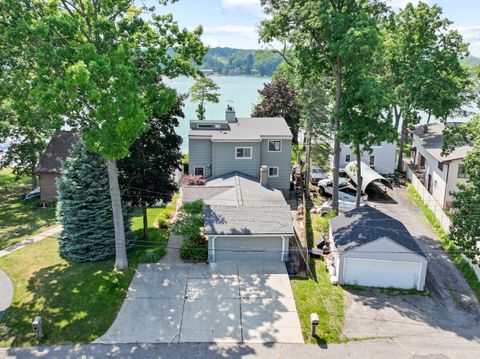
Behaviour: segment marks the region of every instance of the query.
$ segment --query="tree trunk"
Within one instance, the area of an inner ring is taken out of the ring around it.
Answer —
[[[120,190],[118,180],[118,173],[115,159],[106,159],[110,188],[110,192],[114,222],[115,238],[115,246],[116,258],[114,268],[120,271],[126,269],[128,266],[128,262],[126,252],[125,238],[123,216],[121,201]]]
[[[31,171],[32,171],[31,178],[31,182],[32,190],[36,188],[38,184],[37,183],[37,177],[35,171],[35,167],[33,167]]]
[[[394,111],[395,120],[394,127],[397,132],[399,129],[400,120],[401,116],[401,112],[398,109],[396,105],[394,107],[393,105]]]
[[[142,206],[143,220],[143,236],[144,238],[148,238],[148,222],[147,211],[147,207],[145,204]]]
[[[403,151],[407,133],[407,123],[404,118],[402,122],[401,132],[400,136],[399,151],[397,166],[397,170],[399,171],[403,171]]]
[[[428,125],[431,119],[431,110],[429,110],[427,121],[426,125],[427,124]]]
[[[306,166],[305,185],[307,197],[309,195],[310,181],[311,156],[311,123],[310,119],[307,120],[306,137]]]
[[[356,182],[357,182],[356,203],[356,207],[357,209],[360,205],[362,193],[362,183],[361,162],[361,157],[360,146],[358,143],[355,148],[357,164],[357,177]]]
[[[335,106],[336,112],[333,129],[334,144],[333,153],[333,183],[332,204],[332,208],[336,215],[338,213],[338,200],[339,178],[340,152],[340,140],[339,136],[340,124],[339,110],[340,112],[341,90],[341,73],[340,58],[341,57],[337,56],[335,75],[336,94],[335,99]]]

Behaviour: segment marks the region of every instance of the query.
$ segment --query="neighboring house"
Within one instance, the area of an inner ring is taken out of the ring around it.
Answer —
[[[338,283],[343,284],[377,287],[387,287],[424,290],[427,267],[427,258],[411,235],[402,223],[378,210],[366,205],[337,216],[330,220],[330,241]]]
[[[367,151],[363,152],[361,160],[380,174],[393,174],[396,166],[396,154],[397,146],[396,142],[390,142],[384,141],[371,147],[371,152]],[[344,169],[349,162],[356,161],[355,151],[347,144],[341,143],[340,162],[339,168]],[[333,167],[333,155],[332,157],[332,169]]]
[[[288,251],[290,238],[294,236],[291,211],[285,200],[281,191],[269,187],[266,183],[266,167],[262,171],[262,180],[237,172],[233,172],[208,180],[204,186],[187,186],[182,188],[182,201],[186,203],[201,199],[205,202],[204,234],[208,237],[209,262],[228,261],[288,261]]]
[[[225,121],[191,121],[189,135],[189,172],[193,175],[200,175],[207,179],[223,175],[233,171],[237,171],[259,180],[261,167],[266,165],[267,177],[266,181],[269,187],[281,190],[286,194],[290,187],[290,165],[293,136],[284,118],[237,118],[233,108],[227,108]]]
[[[453,194],[458,190],[457,183],[466,183],[467,177],[463,165],[463,160],[472,147],[465,145],[457,147],[447,156],[442,155],[443,137],[444,124],[438,123],[417,126],[413,132],[413,141],[411,153],[411,158],[416,169],[420,174],[425,187],[439,203],[444,208],[449,208],[453,200]]]
[[[71,131],[57,130],[52,137],[44,152],[41,156],[35,172],[39,177],[40,191],[41,201],[48,202],[56,201],[57,197],[56,179],[60,177],[62,172],[62,162],[69,156],[69,152],[73,144],[79,141],[79,135]]]

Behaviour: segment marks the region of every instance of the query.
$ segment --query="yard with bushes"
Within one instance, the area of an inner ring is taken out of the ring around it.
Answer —
[[[36,200],[25,202],[21,200],[22,196],[31,191],[30,177],[22,177],[16,180],[10,168],[0,169],[0,249],[2,249],[35,235],[55,225],[56,223],[55,207],[40,208]]]

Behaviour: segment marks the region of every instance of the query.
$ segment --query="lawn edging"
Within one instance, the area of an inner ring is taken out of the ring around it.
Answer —
[[[440,239],[443,248],[448,254],[457,268],[466,280],[476,297],[480,300],[480,283],[474,270],[461,254],[456,244],[450,239],[448,234],[444,231],[434,213],[425,204],[412,184],[408,183],[407,188],[410,200],[420,209]]]

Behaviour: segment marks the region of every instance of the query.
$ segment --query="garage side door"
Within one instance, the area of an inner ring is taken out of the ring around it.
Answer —
[[[282,237],[217,237],[215,240],[215,261],[282,261]]]
[[[352,258],[344,258],[344,266],[342,282],[346,284],[377,287],[390,287],[406,289],[418,288],[418,284],[421,273],[421,263],[411,262],[390,261],[376,260],[368,260]]]

